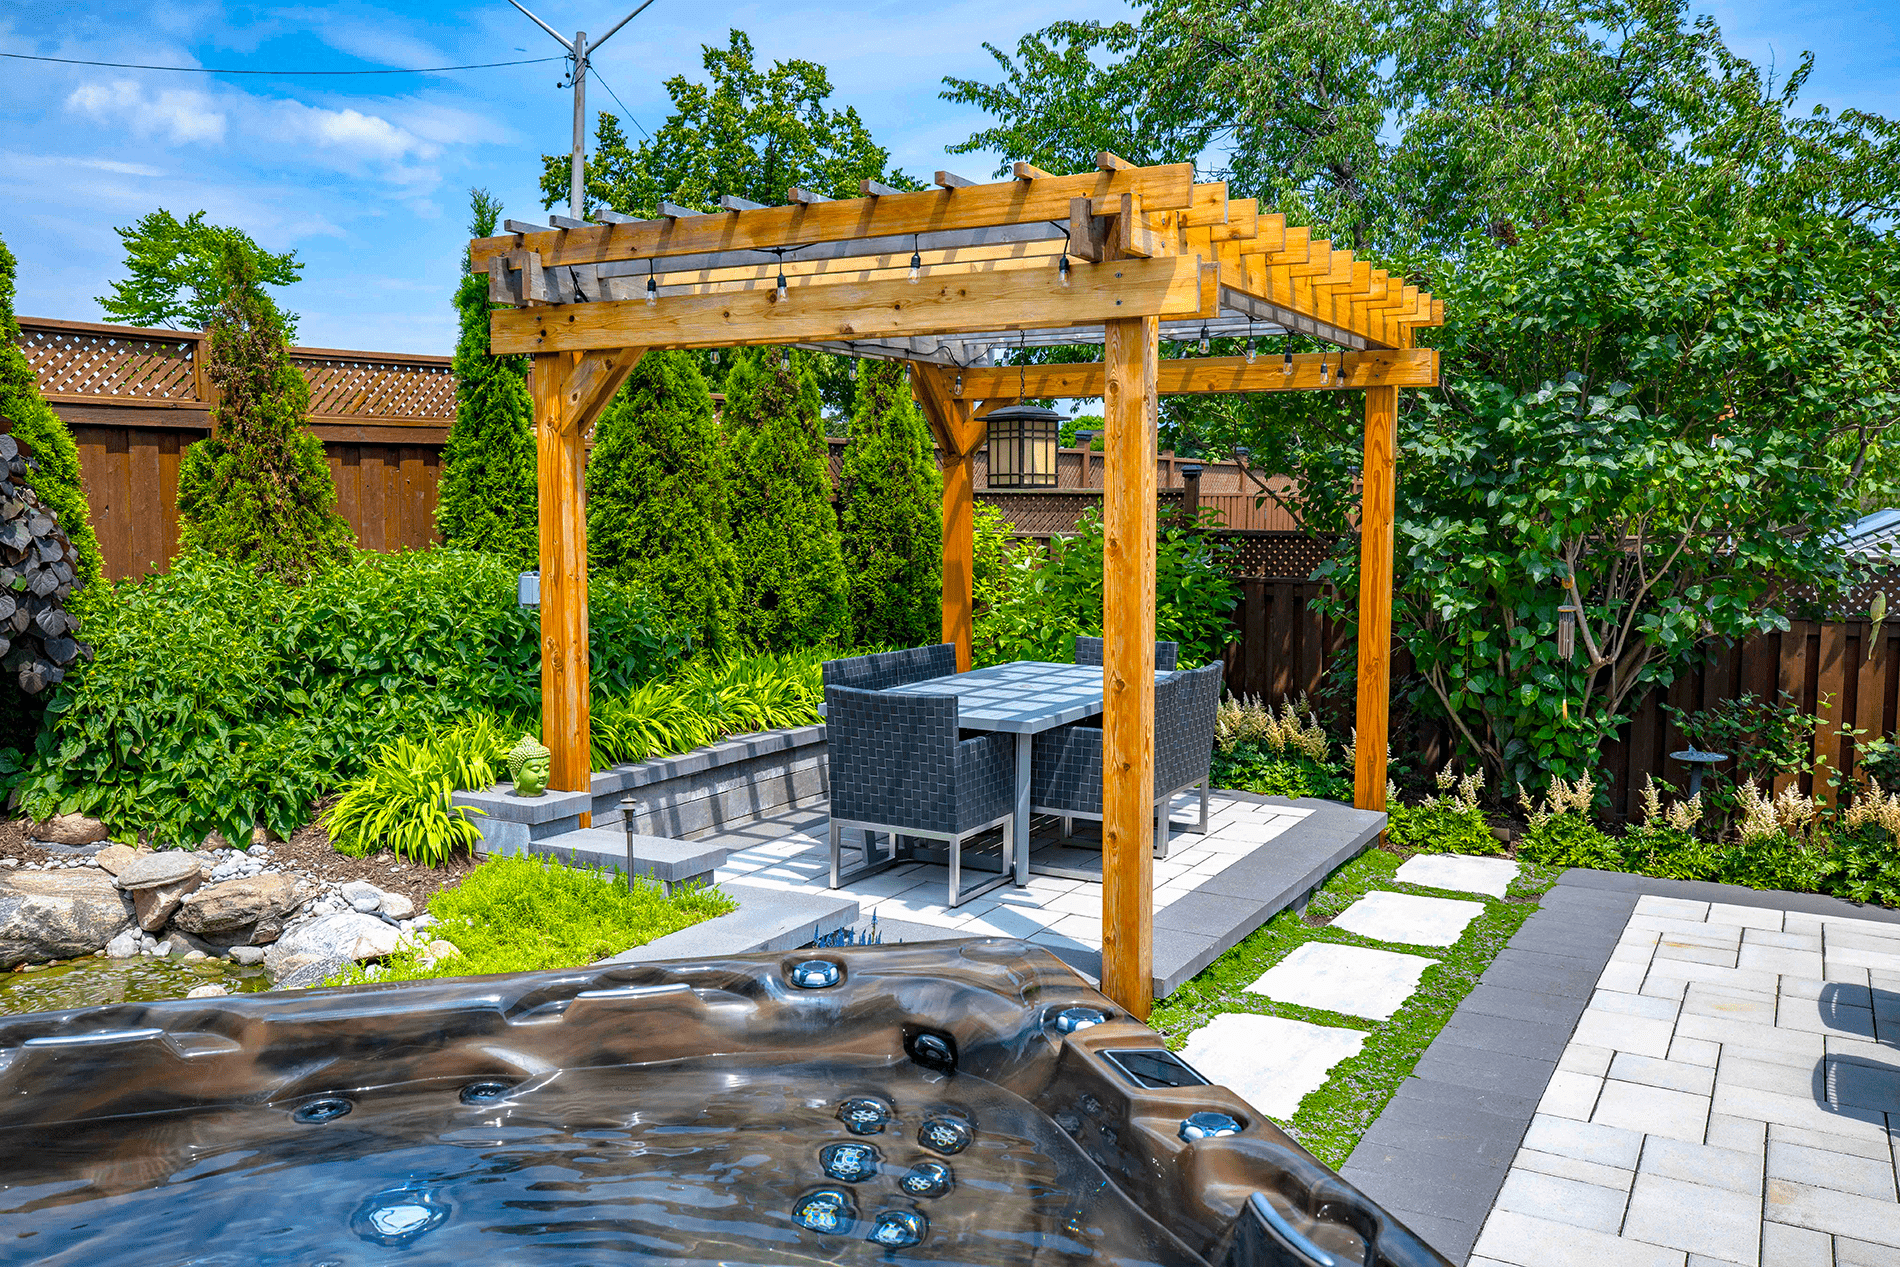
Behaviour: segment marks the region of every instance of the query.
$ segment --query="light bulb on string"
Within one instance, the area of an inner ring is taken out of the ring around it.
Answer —
[[[776,298],[781,301],[786,300],[788,293],[787,279],[782,271],[782,267],[776,279]]]
[[[1250,318],[1248,333],[1244,353],[1246,362],[1250,365],[1256,362],[1257,353],[1253,331],[1253,323]]]
[[[1291,376],[1295,373],[1294,358],[1289,337],[1285,342],[1285,347],[1282,370],[1283,376]]]
[[[1066,288],[1071,285],[1071,268],[1068,256],[1066,252],[1059,258],[1058,271],[1059,283]]]
[[[645,291],[645,299],[648,306],[656,306],[658,294],[657,282],[650,265],[649,276]]]
[[[911,284],[919,283],[922,264],[918,241],[914,236],[913,253],[910,261],[908,279]]]
[[[1211,342],[1207,325],[1203,323],[1198,342],[1198,350],[1201,355],[1208,355],[1211,349]]]
[[[961,398],[963,391],[963,381],[960,367],[954,377],[953,384],[952,395],[957,398]]]
[[[1330,381],[1329,374],[1329,365],[1322,352],[1322,358],[1319,367],[1319,382],[1321,386],[1328,385]]]

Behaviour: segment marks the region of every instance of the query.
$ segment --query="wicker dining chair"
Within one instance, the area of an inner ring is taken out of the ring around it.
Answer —
[[[1174,795],[1200,784],[1199,835],[1208,832],[1210,770],[1223,666],[1218,662],[1200,669],[1175,673],[1155,684],[1154,802],[1156,858],[1168,856],[1169,810]],[[1103,815],[1104,732],[1097,726],[1070,725],[1034,736],[1030,796],[1032,812],[1061,815],[1065,840],[1072,834],[1074,818],[1101,819]]]
[[[1078,665],[1101,666],[1104,662],[1104,638],[1089,636],[1077,636],[1073,663]],[[1169,641],[1156,641],[1155,668],[1157,672],[1173,672],[1177,667],[1179,650],[1178,643]]]
[[[953,908],[1014,878],[1014,737],[1000,732],[964,740],[958,738],[958,701],[954,695],[920,696],[832,685],[826,689],[831,818],[829,843],[831,888],[882,870],[898,861],[898,835],[946,842],[948,858],[948,905]],[[965,890],[961,882],[961,848],[966,839],[1001,823],[1004,827],[1001,874]],[[862,864],[847,875],[841,868],[842,831],[853,827],[862,833]],[[891,834],[890,853],[881,859],[874,855],[876,834]]]
[[[952,675],[957,672],[955,644],[946,643],[826,661],[821,667],[822,682],[827,688],[834,685],[876,690]]]

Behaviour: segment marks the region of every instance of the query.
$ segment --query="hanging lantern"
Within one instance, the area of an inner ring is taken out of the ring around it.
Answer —
[[[1052,487],[1056,485],[1056,454],[1061,418],[1055,410],[1036,405],[1018,404],[999,409],[987,415],[989,465],[988,482],[991,487]]]

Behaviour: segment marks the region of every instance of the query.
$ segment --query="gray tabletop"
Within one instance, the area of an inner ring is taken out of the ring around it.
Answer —
[[[887,692],[920,695],[957,695],[959,702],[958,726],[964,729],[1033,734],[1099,714],[1103,708],[1103,667],[1064,663],[1022,661],[886,688]]]

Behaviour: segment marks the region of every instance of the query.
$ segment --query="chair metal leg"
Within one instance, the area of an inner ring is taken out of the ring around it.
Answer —
[[[1200,809],[1199,834],[1206,835],[1209,829],[1209,806],[1211,782],[1211,776],[1202,779],[1200,786]]]
[[[1074,836],[1074,818],[1070,816],[1063,816],[1061,820],[1061,840],[1066,843]]]
[[[1155,831],[1154,856],[1158,859],[1165,859],[1168,855],[1169,847],[1168,828],[1171,797],[1164,797],[1157,801],[1155,808]]]
[[[842,828],[833,821],[830,826],[829,845],[830,879],[829,887],[833,889],[840,887],[841,860],[841,836]]]
[[[957,835],[949,842],[947,907],[954,909],[959,904],[961,849],[963,838]]]

